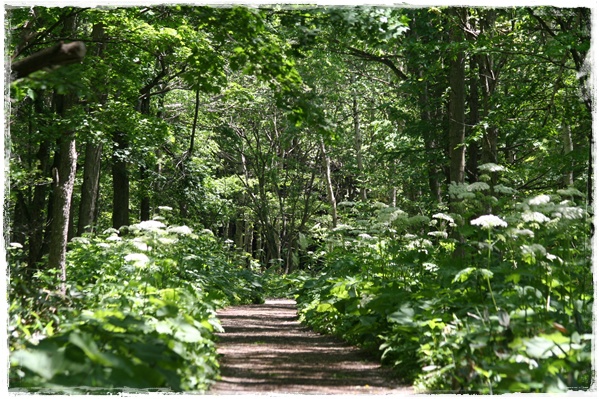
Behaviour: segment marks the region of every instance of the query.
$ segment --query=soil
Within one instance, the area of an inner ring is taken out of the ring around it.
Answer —
[[[301,325],[297,319],[295,301],[287,299],[268,299],[264,304],[228,307],[217,314],[226,332],[220,334],[217,344],[221,367],[221,380],[215,383],[209,393],[214,395],[231,394],[364,394],[414,394],[412,387],[399,384],[392,376],[391,370],[370,359],[368,354],[333,337],[316,333]]]

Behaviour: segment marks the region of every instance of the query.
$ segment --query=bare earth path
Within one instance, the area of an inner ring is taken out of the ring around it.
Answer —
[[[218,351],[222,356],[220,360],[222,380],[215,384],[208,394],[246,394],[250,393],[305,394],[413,394],[412,388],[400,385],[390,377],[390,373],[375,362],[367,360],[363,352],[332,337],[317,334],[299,324],[294,300],[285,299],[272,299],[261,305],[247,305],[230,307],[219,312],[218,314],[226,333],[219,334]]]

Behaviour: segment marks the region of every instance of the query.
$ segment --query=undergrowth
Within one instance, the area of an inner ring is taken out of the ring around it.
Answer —
[[[448,392],[493,394],[511,392],[559,392],[588,389],[594,381],[591,360],[593,289],[590,240],[590,216],[586,208],[576,203],[581,193],[573,189],[526,197],[507,187],[480,182],[472,185],[452,186],[452,212],[442,209],[429,215],[409,215],[399,209],[382,204],[348,203],[342,224],[330,233],[324,245],[327,253],[325,266],[317,276],[297,282],[302,287],[296,295],[302,321],[317,331],[333,334],[371,351],[396,370],[398,375],[422,392]],[[487,177],[504,169],[496,165],[482,165]],[[358,219],[354,215],[366,215],[370,217]],[[359,213],[350,211],[359,206]]]
[[[261,303],[263,299],[260,276],[241,266],[245,264],[208,230],[195,233],[187,226],[168,226],[157,219],[118,230],[110,229],[100,234],[76,238],[69,244],[66,294],[61,294],[58,270],[38,270],[29,281],[22,280],[24,263],[19,263],[19,245],[10,246],[11,264],[9,326],[10,367],[9,384],[11,391],[78,394],[150,391],[204,392],[218,374],[218,363],[213,334],[221,330],[216,314],[217,309],[230,304]]]

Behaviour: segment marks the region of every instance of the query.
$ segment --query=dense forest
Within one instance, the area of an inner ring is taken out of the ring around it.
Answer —
[[[259,303],[267,297],[296,298],[301,321],[318,332],[336,335],[371,352],[421,392],[503,393],[584,391],[596,383],[592,366],[593,300],[592,240],[593,168],[592,101],[590,75],[591,9],[583,8],[525,7],[507,8],[443,7],[426,8],[269,6],[261,7],[166,6],[75,8],[7,8],[6,49],[11,65],[6,151],[9,168],[4,206],[9,279],[8,287],[9,388],[17,392],[104,393],[133,389],[204,392],[219,374],[214,335],[221,328],[215,311],[230,304]]]

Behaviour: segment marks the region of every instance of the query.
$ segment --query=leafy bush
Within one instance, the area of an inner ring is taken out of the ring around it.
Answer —
[[[213,333],[221,328],[216,316],[216,309],[234,303],[260,303],[263,299],[260,276],[242,267],[244,263],[206,229],[195,235],[188,226],[167,226],[160,221],[154,220],[130,226],[119,232],[111,228],[100,235],[77,238],[71,242],[68,257],[68,294],[63,297],[50,288],[59,285],[58,274],[51,271],[41,271],[36,276],[36,288],[50,299],[31,308],[24,306],[31,302],[28,296],[15,295],[19,290],[20,280],[11,280],[10,361],[10,387],[32,391],[76,393],[121,391],[127,389],[157,389],[177,391],[204,391],[219,372]]]
[[[593,293],[590,261],[589,216],[584,207],[577,206],[576,198],[583,195],[574,189],[559,190],[554,193],[516,198],[516,190],[485,184],[452,186],[450,191],[455,198],[454,209],[460,213],[437,212],[432,215],[411,216],[394,208],[378,205],[358,214],[371,218],[367,223],[356,220],[348,212],[341,227],[332,231],[327,241],[329,251],[324,272],[304,282],[297,295],[302,321],[319,331],[331,333],[369,349],[397,371],[399,375],[423,391],[484,393],[523,392],[561,392],[571,389],[588,389],[592,383],[591,358],[591,332]]]

